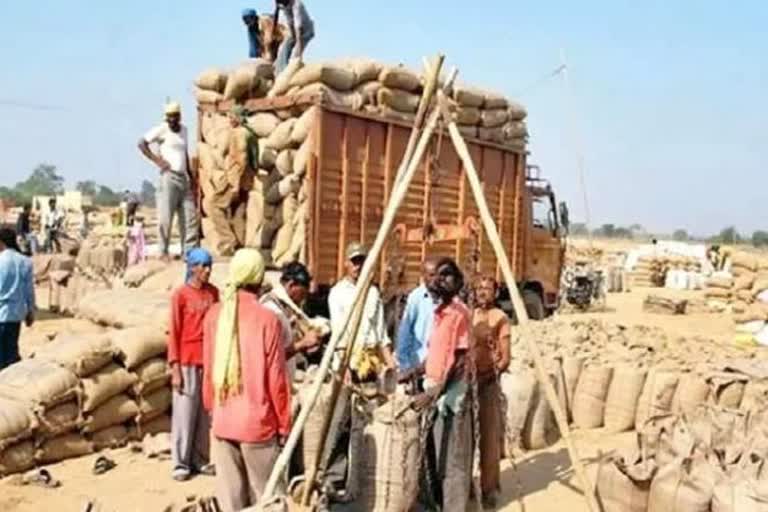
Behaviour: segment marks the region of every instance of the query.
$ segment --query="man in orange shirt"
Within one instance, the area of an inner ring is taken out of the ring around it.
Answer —
[[[224,512],[238,511],[257,504],[261,497],[275,462],[291,428],[291,401],[281,322],[275,314],[260,303],[259,298],[266,265],[258,250],[242,249],[236,252],[230,263],[229,279],[220,303],[212,307],[205,320],[204,341],[204,402],[207,410],[212,411],[213,423],[212,453],[217,475],[217,498]]]
[[[485,277],[479,280],[474,288],[478,308],[474,310],[473,321],[473,352],[477,375],[479,410],[480,453],[481,484],[483,504],[485,508],[494,509],[500,489],[500,470],[502,426],[499,375],[510,366],[510,325],[508,316],[496,306],[497,284],[493,278]]]
[[[168,348],[168,359],[171,370],[173,394],[172,415],[172,442],[173,478],[178,481],[186,481],[195,473],[212,474],[213,468],[205,463],[208,459],[209,419],[202,403],[203,361],[203,321],[208,310],[219,298],[219,290],[209,283],[212,263],[211,255],[203,249],[197,248],[189,251],[186,256],[187,270],[186,283],[172,294],[171,315]]]
[[[472,452],[470,403],[467,399],[469,383],[468,378],[472,363],[471,352],[471,321],[469,309],[457,296],[464,285],[463,274],[452,259],[446,258],[437,261],[435,279],[432,292],[439,302],[435,310],[432,331],[429,339],[425,366],[425,392],[414,400],[418,409],[434,404],[438,407],[433,432],[434,449],[429,450],[437,460],[429,462],[436,467],[438,488],[432,489],[433,497],[444,512],[467,511],[471,480]]]

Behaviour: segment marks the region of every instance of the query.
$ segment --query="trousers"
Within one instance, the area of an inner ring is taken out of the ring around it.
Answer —
[[[0,322],[0,370],[1,370],[19,361],[20,359],[18,342],[20,334],[21,322]]]
[[[181,366],[183,383],[181,391],[174,390],[172,400],[172,420],[171,445],[173,468],[174,473],[190,474],[197,471],[208,462],[210,422],[209,417],[203,406],[202,395],[203,368],[194,366]]]
[[[280,46],[278,52],[275,66],[277,75],[288,65],[290,59],[292,58],[296,43],[295,39],[288,34]],[[305,50],[309,43],[314,37],[314,32],[300,34],[302,41],[302,45]]]
[[[191,188],[187,177],[175,172],[165,172],[161,174],[156,193],[159,222],[159,231],[161,254],[165,256],[169,255],[174,217],[178,217],[178,226],[183,256],[188,248],[197,247],[199,243],[199,219]]]
[[[502,427],[500,389],[498,381],[494,379],[480,384],[478,389],[480,442],[480,468],[482,493],[488,495],[500,490],[500,471],[501,451]]]
[[[280,453],[280,448],[276,440],[263,443],[241,443],[223,439],[213,438],[213,459],[216,466],[216,495],[223,512],[235,512],[256,505],[261,498],[273,467]]]

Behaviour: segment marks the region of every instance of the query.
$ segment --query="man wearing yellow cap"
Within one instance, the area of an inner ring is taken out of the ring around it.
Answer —
[[[291,400],[285,354],[282,325],[276,314],[261,304],[259,298],[266,265],[258,249],[241,249],[231,259],[228,283],[220,296],[221,302],[213,306],[206,315],[203,339],[203,400],[205,408],[212,413],[212,456],[217,476],[216,495],[223,512],[238,511],[257,504],[262,495],[272,468],[291,429]]]
[[[193,194],[194,183],[188,157],[187,129],[181,122],[181,109],[178,103],[172,102],[165,105],[165,121],[153,128],[139,141],[138,146],[143,155],[156,165],[161,173],[157,190],[157,205],[159,221],[159,231],[162,257],[168,260],[170,253],[169,249],[174,216],[178,217],[179,232],[182,244],[181,254],[185,254],[186,249],[199,245],[199,233],[198,217]],[[158,145],[158,152],[153,152],[150,145]]]

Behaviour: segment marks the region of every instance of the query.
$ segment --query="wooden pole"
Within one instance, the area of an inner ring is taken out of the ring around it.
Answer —
[[[439,109],[435,109],[418,141],[412,158],[408,160],[404,159],[401,165],[402,177],[396,185],[386,209],[383,220],[374,243],[363,265],[355,290],[355,299],[352,307],[344,319],[342,330],[332,333],[330,342],[324,353],[321,363],[312,386],[308,405],[302,409],[290,434],[285,446],[275,464],[264,492],[263,501],[269,500],[274,494],[278,482],[289,462],[308,417],[320,394],[323,383],[328,372],[335,352],[340,340],[347,336],[355,310],[362,306],[369,285],[373,276],[373,270],[394,223],[397,211],[405,197],[408,187],[414,176],[418,165],[427,149],[440,117]],[[455,69],[449,82],[457,75]],[[414,132],[419,131],[415,125]],[[307,481],[304,486],[312,484]]]
[[[439,91],[439,106],[444,120],[448,125],[449,133],[462,162],[487,235],[493,247],[512,300],[519,325],[526,325],[530,321],[507,256],[491,213],[484,196],[478,174],[466,144],[450,113],[445,96]],[[534,341],[528,337],[524,337],[530,352],[533,356],[538,379],[545,392],[547,400],[555,415],[556,420],[565,441],[573,465],[582,487],[589,509],[593,512],[601,511],[595,496],[593,488],[586,471],[579,457],[571,435],[566,415],[561,408],[556,392],[546,373],[542,354]]]

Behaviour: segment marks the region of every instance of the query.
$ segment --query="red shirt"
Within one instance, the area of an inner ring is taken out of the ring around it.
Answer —
[[[223,403],[214,403],[214,392],[212,375],[215,355],[215,341],[221,304],[214,305],[206,316],[204,334],[204,372],[203,397],[205,409],[212,412],[213,422],[212,431],[217,438],[244,443],[262,443],[274,439],[277,435],[286,436],[291,432],[291,399],[282,333],[282,325],[276,314],[263,306],[255,295],[239,291],[238,320],[242,389],[240,393],[230,397]]]
[[[428,345],[428,351],[425,363],[425,376],[434,383],[444,382],[456,361],[456,352],[470,349],[470,332],[471,322],[469,308],[457,298],[449,304],[438,306],[434,314],[433,326]]]
[[[177,289],[173,294],[171,304],[171,316],[168,346],[168,363],[178,362],[182,365],[203,366],[203,324],[205,316],[211,306],[219,300],[219,291],[215,286],[208,284],[199,289],[187,284]]]

